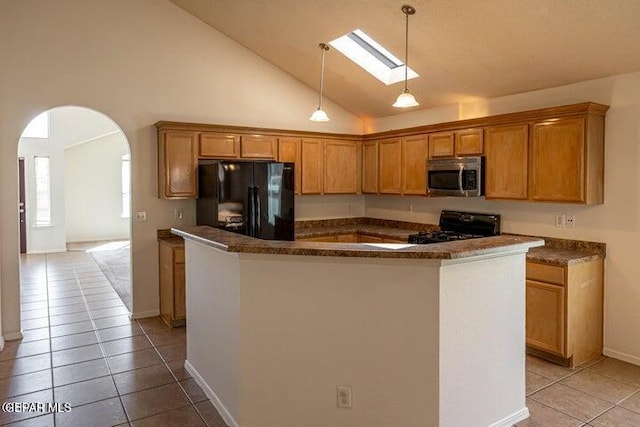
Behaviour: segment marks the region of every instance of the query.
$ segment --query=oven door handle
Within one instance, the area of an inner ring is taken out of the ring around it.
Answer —
[[[461,194],[465,196],[465,192],[463,188],[463,175],[464,167],[465,166],[461,165],[459,170],[458,179],[458,186]]]

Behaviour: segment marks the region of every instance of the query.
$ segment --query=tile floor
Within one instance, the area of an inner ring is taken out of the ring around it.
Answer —
[[[23,426],[195,426],[226,427],[225,423],[199,387],[184,369],[186,333],[184,328],[170,329],[158,318],[129,321],[128,311],[91,255],[85,252],[63,253],[21,256],[21,283],[23,340],[7,342],[0,356],[0,402],[69,402],[72,411],[52,414],[41,412],[0,412],[0,425]]]
[[[129,321],[128,311],[92,257],[84,252],[32,255],[21,257],[21,286],[24,339],[7,342],[0,356],[0,402],[69,402],[72,411],[53,414],[34,412],[9,413],[0,411],[0,425],[25,426],[186,426],[225,427],[224,422],[198,386],[183,368],[185,353],[185,328],[170,329],[158,318]],[[548,427],[577,426],[597,427],[604,426],[626,427],[640,426],[640,367],[605,357],[595,362],[572,370],[527,355],[526,378],[527,405],[532,417],[516,425]]]

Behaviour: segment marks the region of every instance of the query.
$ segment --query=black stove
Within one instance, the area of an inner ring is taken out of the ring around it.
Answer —
[[[408,243],[413,244],[422,244],[437,243],[455,241],[500,235],[500,215],[453,211],[443,210],[441,213],[439,223],[440,230],[431,232],[420,232],[416,234],[409,235],[408,239]]]

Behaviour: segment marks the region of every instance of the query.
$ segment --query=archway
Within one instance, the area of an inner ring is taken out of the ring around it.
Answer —
[[[132,307],[130,238],[131,234],[130,149],[126,136],[115,122],[104,114],[88,108],[76,106],[64,106],[54,108],[42,113],[32,120],[23,133],[18,144],[18,157],[23,160],[25,202],[24,222],[21,220],[27,255],[79,251],[90,253],[130,312]]]

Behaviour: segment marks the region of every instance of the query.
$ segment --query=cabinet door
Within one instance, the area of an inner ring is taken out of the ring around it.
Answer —
[[[174,317],[176,319],[182,319],[186,318],[186,306],[185,283],[185,264],[181,263],[181,264],[176,263],[174,266]]]
[[[302,139],[301,144],[301,194],[322,194],[323,186],[323,147],[322,140],[316,139]]]
[[[507,199],[526,200],[528,185],[528,124],[509,125],[486,128],[485,139],[486,171],[485,176],[485,194],[487,199]]]
[[[482,155],[484,151],[483,142],[483,129],[466,129],[464,130],[456,131],[455,142],[455,156]]]
[[[426,195],[426,163],[428,152],[428,148],[427,137],[423,135],[414,137],[406,138],[402,140],[402,193],[408,195]]]
[[[200,146],[199,153],[201,158],[238,158],[240,149],[240,138],[238,135],[214,133],[201,133],[200,138]]]
[[[362,193],[372,193],[374,194],[378,192],[378,141],[369,141],[363,143],[362,182]]]
[[[455,135],[454,132],[441,132],[439,133],[434,133],[429,135],[429,154],[430,158],[443,157],[450,157],[454,156],[454,139]]]
[[[360,188],[359,164],[360,160],[359,144],[355,141],[324,140],[324,194],[355,194],[359,192]]]
[[[197,198],[197,157],[198,133],[190,131],[161,131],[159,135],[158,160],[158,192],[160,198],[174,199]]]
[[[526,280],[526,342],[529,346],[565,357],[565,287],[531,280]]]
[[[277,138],[273,136],[249,135],[251,136],[242,136],[241,141],[241,148],[240,157],[245,158],[272,159],[276,159],[277,155]]]
[[[295,164],[294,168],[295,182],[295,194],[300,194],[302,172],[301,169],[301,153],[300,138],[284,137],[278,138],[278,161],[283,162],[291,162]]]
[[[582,203],[586,201],[585,196],[585,122],[583,118],[570,118],[546,122],[534,123],[532,131],[531,154],[531,199],[540,201],[571,202]]]
[[[402,190],[402,175],[401,171],[402,161],[402,148],[400,139],[392,139],[390,140],[382,140],[378,141],[379,165],[378,179],[379,187],[379,193],[384,194],[401,194]]]

